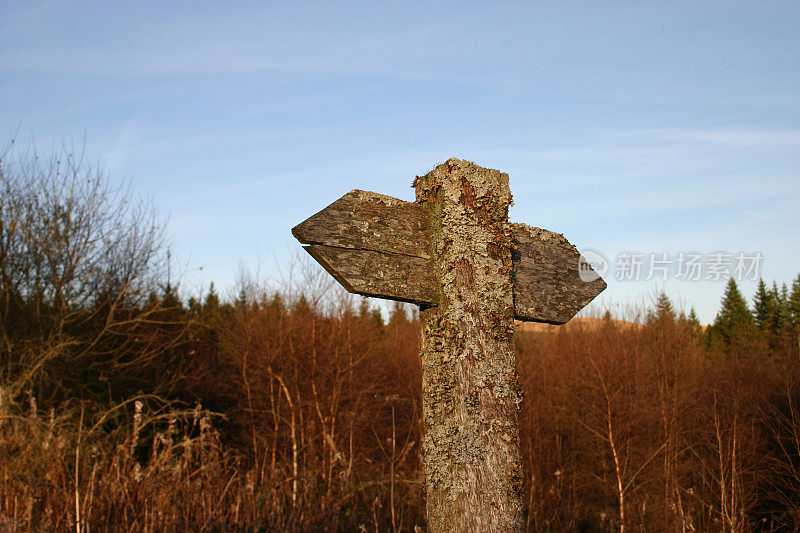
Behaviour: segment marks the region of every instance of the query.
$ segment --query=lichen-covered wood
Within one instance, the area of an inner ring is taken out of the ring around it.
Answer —
[[[431,232],[431,254],[438,285],[438,305],[421,310],[424,438],[423,443],[428,525],[430,532],[522,531],[524,526],[517,412],[522,400],[516,375],[513,339],[514,311],[512,288],[512,259],[513,235],[506,219],[511,199],[507,174],[483,168],[466,161],[451,159],[415,181],[418,202],[427,210]]]
[[[315,244],[401,254],[424,258],[429,258],[427,220],[419,205],[369,191],[353,190],[321,211],[294,227],[291,232],[302,244]]]
[[[367,191],[354,190],[295,227],[292,232],[299,241],[305,244],[384,253],[389,255],[381,258],[368,254],[327,251],[314,253],[315,248],[306,248],[348,291],[364,295],[435,306],[438,301],[437,279],[430,275],[434,266],[430,254],[430,239],[427,213],[422,205]],[[579,253],[561,234],[521,224],[510,224],[514,244],[513,267],[515,315],[518,320],[546,322],[556,324],[566,323],[607,286],[601,278],[586,284],[579,277]],[[397,269],[376,267],[396,265]],[[334,263],[341,264],[339,272]]]
[[[405,255],[318,245],[304,247],[314,258],[350,292],[359,294],[420,304],[430,303],[432,291],[436,282],[428,260],[421,258]]]
[[[598,276],[587,282],[581,279],[579,269],[580,252],[560,234],[522,224],[511,224],[514,237],[514,296],[515,312],[517,320],[523,320],[562,324],[569,320],[606,288],[606,283]]]

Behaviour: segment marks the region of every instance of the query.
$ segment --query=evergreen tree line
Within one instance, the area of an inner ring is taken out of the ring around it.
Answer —
[[[708,343],[720,343],[730,346],[738,343],[746,346],[754,342],[766,343],[771,354],[786,348],[797,347],[800,330],[800,274],[793,282],[790,290],[785,282],[779,288],[775,280],[769,288],[764,280],[760,279],[750,307],[738,287],[734,279],[729,279],[722,300],[720,310],[708,331]]]

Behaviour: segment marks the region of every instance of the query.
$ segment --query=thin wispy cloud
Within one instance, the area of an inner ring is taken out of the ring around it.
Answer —
[[[727,129],[715,128],[708,129],[694,128],[666,128],[662,129],[644,129],[630,132],[631,136],[660,141],[665,141],[679,143],[714,145],[732,148],[753,147],[776,147],[781,148],[800,147],[800,130]]]

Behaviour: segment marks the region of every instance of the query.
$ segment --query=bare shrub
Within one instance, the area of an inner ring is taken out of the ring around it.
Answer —
[[[105,384],[122,367],[143,368],[179,338],[149,326],[154,322],[164,322],[162,301],[156,297],[164,268],[163,224],[150,204],[135,201],[125,190],[113,187],[100,169],[90,166],[81,155],[65,148],[43,158],[34,150],[7,150],[0,159],[0,346],[0,379],[12,397],[29,389],[43,404],[72,395],[102,394]]]

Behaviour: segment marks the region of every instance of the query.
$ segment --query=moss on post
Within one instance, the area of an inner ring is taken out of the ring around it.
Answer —
[[[512,234],[508,222],[508,208],[512,202],[507,175],[496,170],[485,169],[466,161],[451,159],[414,181],[417,199],[429,214],[434,272],[440,286],[439,305],[421,310],[422,331],[423,411],[425,430],[423,444],[429,532],[522,531],[524,527],[517,413],[521,402],[521,393],[517,384],[513,341],[514,313],[511,252]]]

